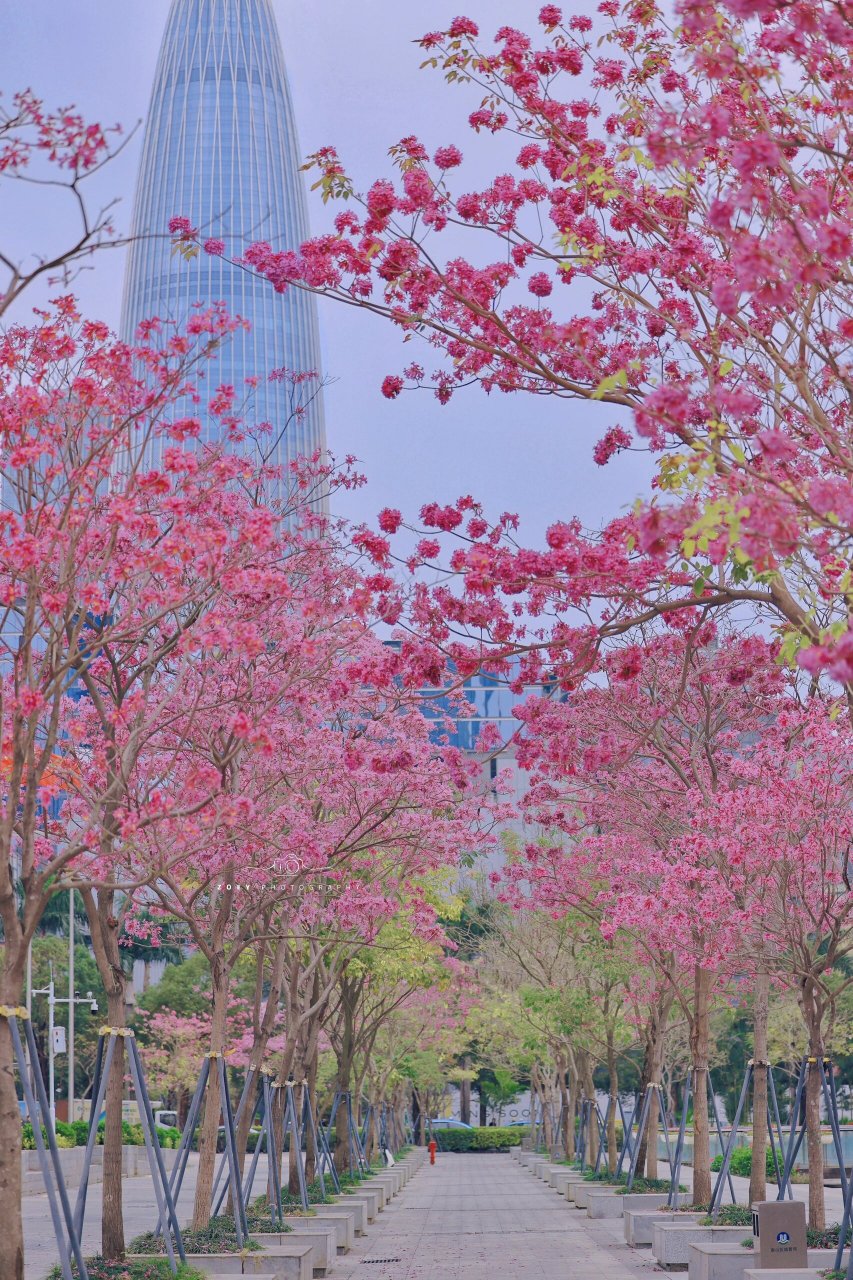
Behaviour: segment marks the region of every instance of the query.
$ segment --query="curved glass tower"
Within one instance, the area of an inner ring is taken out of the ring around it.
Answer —
[[[326,446],[319,381],[309,383],[295,397],[306,407],[281,433],[294,409],[294,390],[286,380],[268,380],[272,371],[284,368],[295,373],[320,372],[320,351],[315,298],[296,289],[277,295],[270,285],[229,264],[226,259],[201,253],[189,262],[173,253],[167,225],[172,216],[187,216],[203,236],[224,239],[227,257],[239,256],[251,241],[267,241],[276,250],[295,248],[309,236],[296,127],[279,36],[270,0],[173,0],[160,52],[145,130],[132,225],[133,238],[127,263],[122,318],[122,334],[131,340],[140,321],[156,316],[183,325],[196,303],[224,302],[229,313],[249,321],[249,330],[236,330],[207,369],[205,392],[223,383],[233,385],[247,424],[271,424],[270,441],[278,440],[269,462],[278,465]],[[203,438],[214,439],[218,424],[203,417]],[[154,441],[149,462],[156,467],[162,442]],[[249,376],[258,378],[255,390],[246,389]],[[200,407],[185,405],[180,411],[198,414]]]

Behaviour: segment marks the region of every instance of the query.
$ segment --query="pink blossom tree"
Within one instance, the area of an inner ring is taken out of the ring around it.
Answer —
[[[561,608],[576,602],[580,587],[570,563],[583,562],[587,592],[620,598],[620,625],[665,608],[688,607],[694,590],[713,608],[746,599],[770,613],[787,635],[787,653],[846,682],[851,674],[846,598],[853,511],[850,495],[850,185],[847,124],[849,28],[833,5],[803,0],[781,7],[769,0],[681,1],[673,18],[662,6],[604,0],[595,16],[564,14],[558,5],[544,5],[535,34],[504,26],[489,43],[469,17],[422,38],[425,61],[470,96],[468,122],[481,149],[493,138],[497,175],[485,185],[466,190],[462,150],[454,142],[433,152],[411,135],[391,149],[398,174],[378,179],[360,196],[332,147],[314,155],[322,199],[344,202],[331,229],[294,252],[256,243],[238,259],[277,289],[306,288],[387,317],[406,339],[419,334],[435,352],[434,372],[415,361],[384,379],[383,392],[393,399],[407,386],[432,385],[441,402],[473,380],[489,391],[544,393],[587,402],[605,429],[594,455],[600,464],[625,447],[649,448],[657,459],[656,493],[634,517],[612,523],[601,537],[585,538],[570,523],[540,555],[496,550],[480,537],[459,568],[480,594],[487,576],[495,593],[526,581]],[[611,590],[598,591],[592,577],[607,567]],[[511,600],[499,621],[512,626]]]
[[[721,851],[707,849],[707,866],[683,855],[697,829],[697,811],[713,810],[718,794],[731,786],[731,767],[745,741],[784,708],[783,685],[764,641],[721,636],[699,616],[690,632],[648,637],[645,649],[628,645],[607,655],[600,677],[565,703],[531,700],[520,713],[529,728],[520,757],[537,770],[529,799],[530,813],[569,838],[551,845],[529,844],[526,860],[509,869],[509,880],[528,881],[534,899],[550,909],[581,908],[599,920],[606,937],[623,931],[672,990],[689,1026],[694,1086],[694,1200],[706,1204],[711,1194],[707,1092],[712,997],[738,964],[753,977],[751,946],[742,939],[753,901],[742,884],[736,911],[715,889]]]

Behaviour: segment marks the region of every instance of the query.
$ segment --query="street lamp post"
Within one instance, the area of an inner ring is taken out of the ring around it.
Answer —
[[[75,936],[75,893],[73,887],[69,891],[69,956],[68,965],[69,969],[68,986],[68,1086],[67,1090],[68,1108],[67,1118],[69,1123],[73,1123],[75,1058],[74,1045],[75,1023],[75,967],[74,958]]]
[[[56,1118],[55,1095],[55,1044],[54,1039],[55,1017],[55,1005],[66,1003],[69,1007],[69,1030],[73,1025],[73,1011],[76,1004],[89,1004],[93,1013],[98,1011],[98,1005],[90,990],[83,997],[73,990],[73,985],[69,986],[69,994],[67,998],[56,997],[52,963],[50,969],[50,981],[46,988],[32,990],[32,995],[46,994],[48,998],[48,1097],[51,1122],[55,1125]],[[69,1053],[70,1068],[73,1072],[73,1046]],[[70,1086],[69,1101],[70,1106],[73,1096],[73,1082]],[[73,1118],[69,1112],[69,1121]]]

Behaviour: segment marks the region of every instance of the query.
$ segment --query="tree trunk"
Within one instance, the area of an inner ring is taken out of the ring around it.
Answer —
[[[825,1228],[825,1204],[823,1178],[823,1154],[821,1138],[820,1112],[822,1095],[821,1070],[824,1053],[822,1017],[823,1011],[821,997],[815,983],[808,976],[802,983],[800,995],[801,1010],[808,1030],[810,1060],[807,1072],[805,1104],[809,1183],[808,1214],[809,1227],[820,1229]]]
[[[335,1163],[339,1173],[349,1172],[351,1156],[350,1147],[349,1120],[346,1096],[342,1096],[337,1109],[335,1121]],[[342,1095],[349,1094],[351,1087],[352,1060],[346,1049],[338,1058],[337,1087]],[[422,1126],[425,1117],[422,1113],[421,1118]]]
[[[304,1073],[300,1065],[300,1076],[295,1079],[293,1090],[294,1113],[297,1133],[291,1131],[290,1138],[288,1191],[292,1198],[300,1197],[299,1168],[299,1162],[301,1154],[301,1144],[299,1134],[300,1121],[303,1114],[305,1099]]]
[[[309,1104],[314,1123],[314,1131],[318,1129],[319,1121],[317,1106],[316,1088],[318,1069],[318,1054],[315,1047],[308,1066],[307,1075],[307,1083],[309,1094]],[[313,1182],[317,1176],[318,1154],[314,1144],[313,1132],[310,1126],[306,1135],[306,1178],[309,1183]]]
[[[124,1037],[120,1035],[116,1037],[115,1049],[105,1097],[105,1128],[104,1137],[101,1253],[106,1261],[119,1261],[124,1258],[125,1248],[123,1216],[122,1149],[122,1110],[124,1087],[125,1055]],[[108,1026],[122,1031],[126,1024],[127,978],[123,970],[119,945],[120,923],[116,890],[103,888],[96,894],[91,890],[80,890],[88,916],[92,944],[100,976],[107,995]]]
[[[573,1063],[569,1073],[568,1092],[568,1104],[569,1110],[565,1142],[567,1159],[573,1162],[576,1158],[577,1148],[576,1118],[578,1107],[578,1081],[577,1072]]]
[[[815,1060],[810,1063],[806,1083],[806,1117],[809,1181],[808,1219],[810,1228],[822,1229],[826,1226],[823,1176],[823,1152],[821,1138],[821,1123],[820,1112],[822,1095],[820,1072],[823,1053],[822,1048],[810,1047],[810,1057]]]
[[[644,1035],[644,1055],[638,1099],[638,1107],[642,1105],[643,1096],[650,1083],[660,1084],[663,1072],[663,1060],[667,1023],[674,996],[668,987],[665,993],[650,1007]],[[642,1134],[638,1134],[638,1151],[636,1167],[639,1172],[645,1169],[647,1178],[657,1178],[658,1172],[657,1111],[651,1110],[652,1120]],[[634,1118],[639,1120],[639,1112]]]
[[[460,1081],[460,1121],[465,1124],[470,1124],[471,1108],[471,1083],[469,1079],[465,1078]],[[463,1067],[466,1071],[470,1070],[471,1061],[469,1055],[463,1058]]]
[[[571,1107],[569,1093],[566,1082],[566,1067],[564,1059],[558,1059],[557,1068],[558,1089],[560,1097],[560,1109],[561,1125],[559,1139],[565,1157],[568,1158],[569,1152],[568,1136],[571,1126]]]
[[[694,972],[694,1006],[690,1034],[694,1086],[693,1109],[694,1118],[693,1131],[694,1142],[693,1163],[693,1203],[705,1205],[710,1203],[712,1193],[708,1094],[710,1013],[710,998],[712,975],[708,970],[696,965]]]
[[[608,1027],[607,1044],[607,1060],[609,1079],[608,1119],[607,1128],[607,1140],[608,1172],[612,1175],[616,1174],[617,1162],[617,1123],[618,1101],[618,1071],[613,1030]]]
[[[749,1193],[749,1204],[766,1201],[767,1181],[766,1175],[768,1124],[768,1024],[770,981],[768,973],[759,973],[756,979],[753,1016],[753,1108],[752,1158]]]
[[[553,1119],[546,1075],[544,1071],[539,1071],[539,1084],[543,1121],[543,1136],[545,1151],[549,1155],[553,1148],[555,1140],[553,1129]]]
[[[228,978],[221,960],[215,958],[211,966],[212,992],[212,1016],[210,1036],[210,1053],[218,1056],[211,1057],[202,1124],[199,1131],[199,1157],[192,1226],[194,1230],[203,1230],[209,1223],[211,1215],[213,1186],[217,1152],[218,1132],[224,1101],[221,1095],[219,1076],[219,1064],[225,1048],[225,1035],[227,1020]]]
[[[103,1167],[102,1224],[102,1253],[104,1258],[113,1261],[122,1260],[125,1252],[123,1213],[122,1167],[123,1163],[122,1122],[125,1064],[124,1036],[116,1036],[115,1049],[105,1096],[105,1121]],[[109,1026],[116,1028],[123,1028],[125,1020],[124,992],[110,991],[107,1000]]]
[[[592,1059],[589,1054],[585,1053],[581,1056],[582,1072],[582,1084],[583,1090],[590,1103],[589,1110],[587,1148],[588,1152],[588,1164],[594,1166],[598,1158],[599,1149],[601,1144],[601,1133],[598,1122],[598,1113],[593,1075]]]
[[[0,1133],[4,1134],[0,1147],[0,1213],[4,1227],[0,1235],[0,1276],[15,1280],[24,1280],[24,1261],[21,1204],[21,1121],[16,1089],[16,1063],[8,1019],[0,1016]],[[14,1008],[21,1004],[26,947],[6,940],[0,988],[3,1003]]]

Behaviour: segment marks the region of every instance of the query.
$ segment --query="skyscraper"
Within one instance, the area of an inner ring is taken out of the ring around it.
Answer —
[[[253,241],[266,240],[275,250],[294,248],[307,238],[308,226],[299,147],[279,35],[270,0],[173,0],[161,47],[145,130],[132,225],[133,238],[126,271],[121,332],[130,340],[141,320],[155,316],[183,324],[196,303],[224,302],[230,314],[250,321],[251,329],[235,331],[205,375],[211,393],[219,383],[234,385],[238,406],[246,394],[246,377],[258,377],[244,409],[247,423],[271,423],[274,440],[292,412],[292,393],[287,381],[268,381],[271,371],[284,368],[297,373],[321,370],[315,298],[293,289],[283,296],[228,261]],[[326,444],[320,393],[280,439],[270,461],[279,465]],[[203,236],[225,240],[226,258],[200,254],[189,262],[173,252],[167,226],[172,216],[187,216]],[[218,424],[203,417],[203,439],[213,439]],[[154,441],[150,463],[157,466],[160,441]]]

